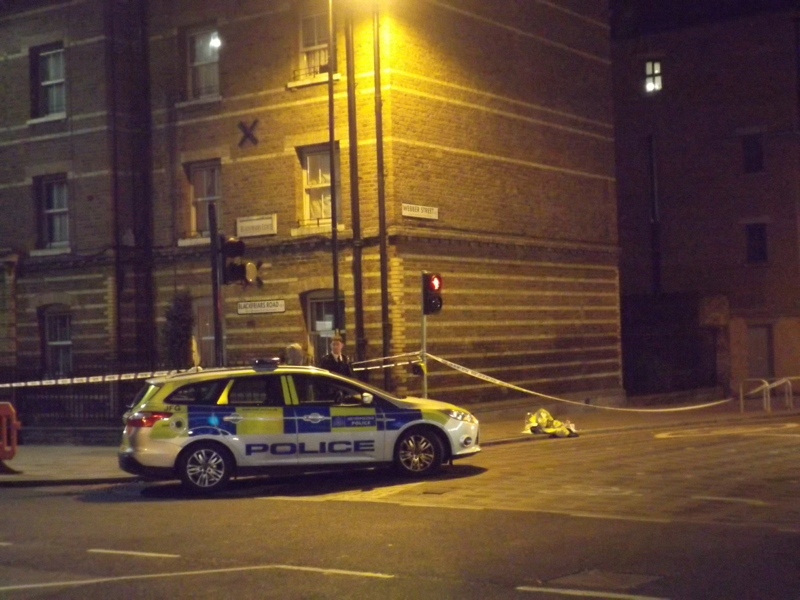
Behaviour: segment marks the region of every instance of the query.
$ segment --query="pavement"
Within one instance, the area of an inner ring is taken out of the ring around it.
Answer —
[[[657,427],[694,427],[714,424],[761,421],[792,415],[800,415],[800,409],[774,408],[770,415],[757,406],[748,406],[746,412],[742,413],[738,401],[732,399],[710,407],[704,402],[688,405],[676,405],[617,409],[605,407],[564,405],[563,411],[560,406],[545,405],[554,418],[573,421],[580,436],[600,433]],[[116,446],[46,445],[19,445],[13,458],[0,462],[0,487],[29,487],[51,485],[78,485],[132,482],[139,479],[118,469]],[[523,431],[526,414],[543,406],[530,402],[494,403],[470,408],[481,422],[481,447],[485,449],[496,445],[535,439],[533,435]]]

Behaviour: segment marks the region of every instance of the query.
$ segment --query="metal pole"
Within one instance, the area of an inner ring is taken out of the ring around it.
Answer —
[[[424,309],[424,304],[421,311],[422,315],[421,328],[422,335],[421,340],[421,358],[423,375],[422,390],[422,397],[427,398],[428,389],[427,380],[427,318]]]
[[[364,336],[363,293],[362,260],[363,241],[361,236],[358,158],[358,143],[356,109],[354,52],[353,33],[353,8],[351,3],[346,12],[346,22],[345,26],[348,114],[351,204],[353,239],[353,263],[352,267],[354,284],[354,296],[356,351],[355,356],[357,362],[365,359],[366,341]]]
[[[328,94],[329,142],[331,201],[331,231],[334,316],[333,328],[336,333],[340,333],[341,325],[339,294],[338,247],[337,214],[338,210],[336,166],[336,152],[334,106],[334,81],[333,77],[335,68],[334,59],[334,37],[335,33],[333,9],[333,0],[329,0],[328,5],[329,36],[328,45]]]
[[[215,366],[220,367],[224,365],[224,346],[222,322],[222,305],[220,283],[220,263],[221,255],[220,242],[218,232],[216,209],[214,202],[208,202],[208,215],[210,235],[211,261],[211,274],[213,313]]]
[[[379,223],[380,276],[381,292],[382,346],[383,357],[389,357],[391,344],[391,325],[389,318],[387,237],[385,195],[383,143],[381,80],[380,49],[380,21],[378,0],[373,1],[373,41],[374,67],[376,139],[377,181]],[[384,389],[391,390],[391,370],[384,367]]]

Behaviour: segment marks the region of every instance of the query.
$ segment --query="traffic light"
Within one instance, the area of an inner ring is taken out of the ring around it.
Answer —
[[[220,252],[224,260],[222,271],[222,279],[224,284],[239,283],[253,283],[257,278],[257,267],[253,263],[241,261],[241,257],[245,254],[245,245],[243,241],[236,238],[231,238],[227,239],[221,238],[220,243]]]
[[[427,315],[437,313],[442,309],[443,302],[442,297],[442,277],[437,273],[422,272],[422,302],[423,314]]]

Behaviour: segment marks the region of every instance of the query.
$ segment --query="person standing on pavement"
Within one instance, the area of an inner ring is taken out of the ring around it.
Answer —
[[[349,359],[343,352],[344,344],[342,337],[338,335],[334,335],[331,339],[330,344],[330,352],[323,357],[320,362],[320,367],[329,371],[348,377],[354,377],[354,372]]]
[[[284,359],[286,364],[291,365],[302,365],[306,364],[305,354],[299,343],[292,343],[284,350]]]

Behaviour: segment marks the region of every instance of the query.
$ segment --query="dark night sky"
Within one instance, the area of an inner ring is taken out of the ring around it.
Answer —
[[[775,10],[800,9],[800,0],[610,0],[612,31],[613,38],[633,37],[643,33],[653,33],[690,25],[738,17],[759,12]]]

